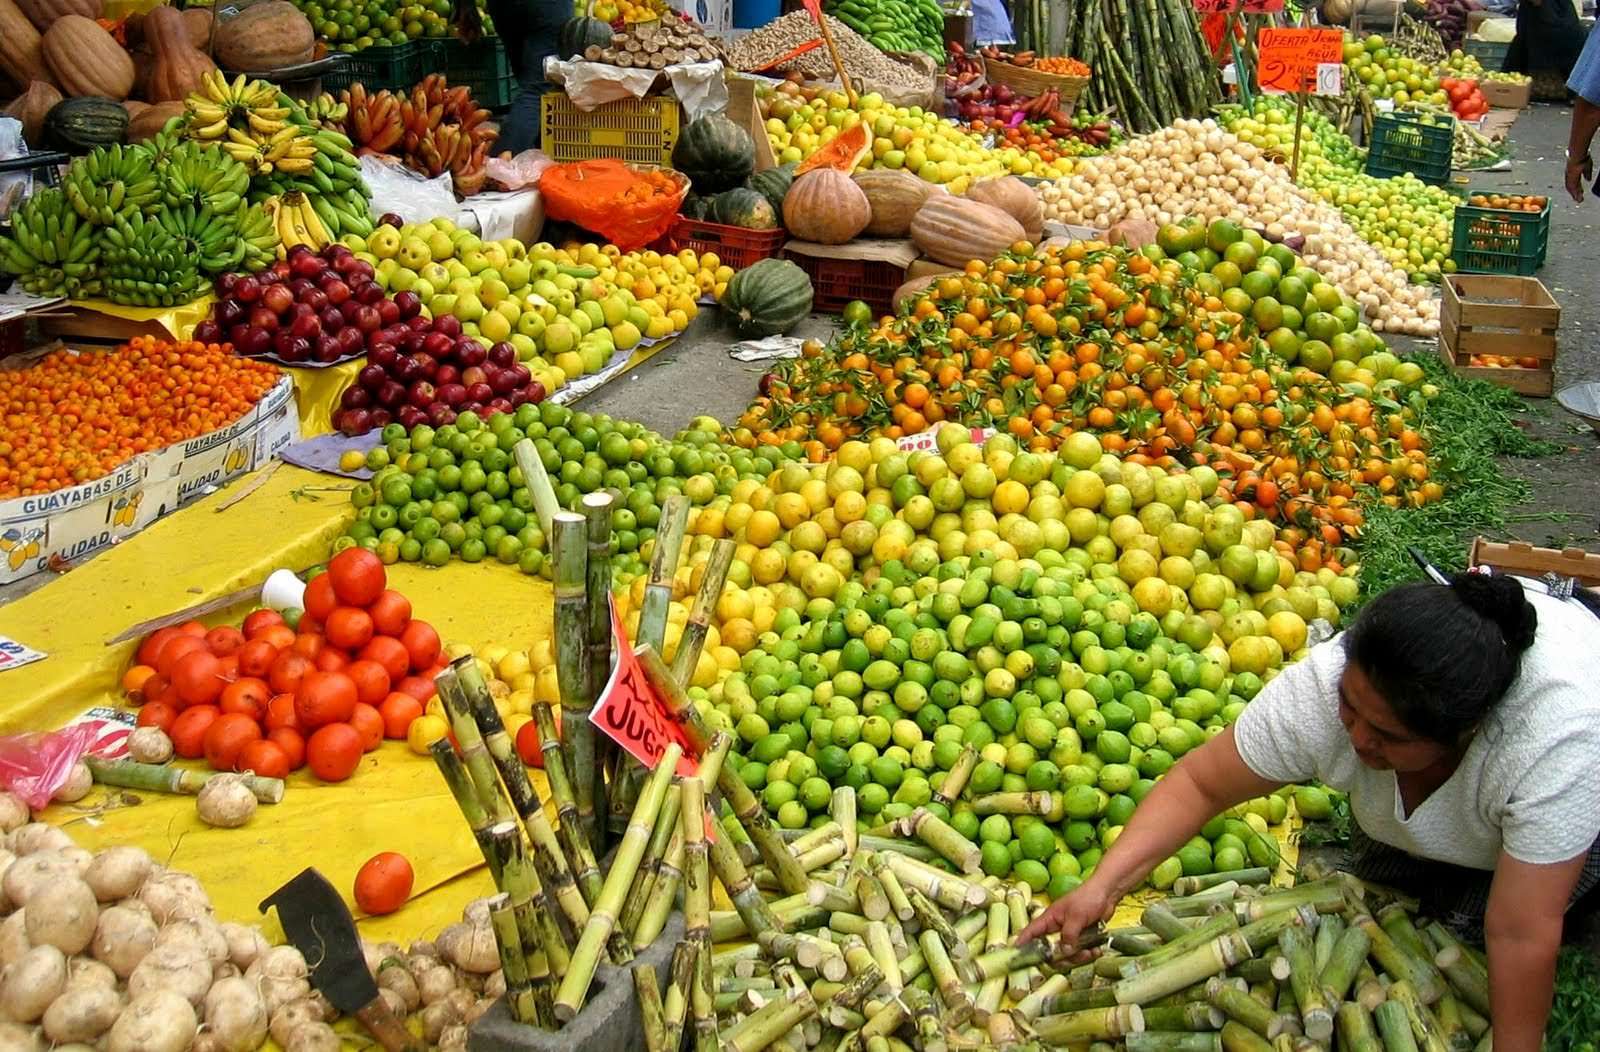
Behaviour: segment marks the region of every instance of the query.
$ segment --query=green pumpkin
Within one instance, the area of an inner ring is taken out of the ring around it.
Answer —
[[[563,26],[558,37],[559,58],[581,57],[589,46],[609,47],[613,40],[613,31],[609,24],[599,19],[581,16],[568,20]]]
[[[710,221],[710,215],[712,200],[690,193],[686,197],[680,209],[680,214],[685,218],[693,220]]]
[[[689,178],[695,191],[704,196],[713,195],[742,185],[754,169],[755,145],[747,130],[721,114],[714,114],[690,122],[681,130],[672,155],[672,167]]]
[[[103,97],[86,96],[66,99],[52,107],[45,117],[44,128],[45,140],[50,147],[74,154],[86,154],[96,147],[115,145],[124,141],[130,119],[127,111],[119,102]]]
[[[718,223],[754,230],[771,230],[777,228],[779,224],[776,211],[766,197],[756,190],[740,187],[721,193],[713,200],[710,219]]]
[[[808,315],[813,305],[813,287],[807,274],[792,261],[770,258],[761,260],[734,274],[728,283],[720,302],[721,308],[729,314],[740,334],[751,337],[767,336],[787,332]]]
[[[772,206],[776,214],[781,216],[783,200],[793,182],[795,165],[791,163],[752,174],[748,179],[746,184],[749,188],[760,192]]]

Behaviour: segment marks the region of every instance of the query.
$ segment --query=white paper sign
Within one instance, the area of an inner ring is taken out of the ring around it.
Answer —
[[[47,655],[6,637],[0,636],[0,672],[20,667],[44,659]]]
[[[1342,75],[1343,67],[1342,63],[1320,63],[1317,67],[1316,82],[1314,94],[1322,96],[1339,96],[1343,94]]]

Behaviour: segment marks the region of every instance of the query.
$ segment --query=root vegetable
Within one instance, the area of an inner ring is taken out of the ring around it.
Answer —
[[[378,988],[393,991],[406,1007],[402,1014],[408,1015],[421,1005],[421,995],[416,980],[399,959],[394,957],[389,957],[379,964],[376,976]]]
[[[130,995],[137,999],[143,994],[158,989],[173,991],[183,996],[194,1006],[200,1005],[212,982],[211,963],[190,945],[170,944],[156,947],[149,952],[129,976],[128,987]]]
[[[487,927],[489,923],[489,898],[481,898],[470,901],[463,909],[463,920],[470,925],[479,925]]]
[[[88,957],[73,957],[69,962],[67,982],[69,986],[78,985],[97,985],[117,989],[119,978],[111,968],[99,961]]]
[[[492,1001],[504,995],[506,991],[504,971],[498,970],[486,978],[482,992],[484,998]]]
[[[193,1005],[182,995],[169,990],[154,989],[134,997],[113,1026],[106,1041],[106,1052],[185,1052],[196,1039],[197,1019]]]
[[[456,987],[455,978],[449,968],[442,966],[434,966],[417,978],[417,984],[422,1004],[429,1006],[444,1001]]]
[[[325,1023],[306,1023],[290,1033],[287,1041],[283,1042],[285,1052],[341,1052],[343,1046],[339,1037],[331,1027]]]
[[[83,877],[100,902],[115,902],[136,894],[155,868],[154,860],[144,849],[132,846],[115,846],[96,853]]]
[[[8,901],[15,907],[25,906],[33,893],[66,879],[77,879],[79,874],[75,861],[58,850],[41,853],[24,854],[8,867],[0,884]]]
[[[392,989],[384,988],[379,988],[379,997],[388,1009],[399,1018],[403,1018],[408,1015],[410,1010],[401,995]]]
[[[474,993],[462,987],[458,987],[445,1000],[462,1018],[466,1017],[476,1003],[478,999]]]
[[[469,1027],[489,1011],[495,1002],[494,998],[483,997],[476,1000],[463,1014],[463,1022]]]
[[[80,877],[86,873],[93,861],[94,854],[85,849],[75,846],[61,850],[61,853],[75,868]]]
[[[466,1025],[459,1025],[446,1028],[441,1034],[437,1044],[438,1052],[466,1052],[468,1037],[468,1029]]]
[[[201,821],[213,827],[226,828],[237,828],[246,824],[255,813],[257,806],[256,797],[239,775],[217,775],[208,780],[198,795],[196,805]]]
[[[444,1031],[451,1026],[461,1025],[460,1014],[447,999],[430,1005],[423,1009],[420,1015],[424,1039],[431,1044],[436,1044]]]
[[[487,974],[500,966],[497,944],[492,930],[486,924],[464,923],[449,926],[438,938],[437,942],[449,962],[462,970],[477,974]]]
[[[227,940],[219,925],[208,918],[174,921],[161,929],[155,944],[157,948],[169,945],[181,945],[193,948],[195,952],[202,956],[212,965],[218,965],[229,961],[229,949]]]
[[[407,957],[405,962],[413,977],[420,979],[421,975],[434,968],[441,966],[442,962],[437,955],[421,955],[413,953]]]
[[[159,924],[165,924],[173,920],[207,917],[212,913],[210,901],[199,881],[189,874],[171,870],[161,870],[150,875],[139,889],[138,898],[149,908],[152,918]]]
[[[123,1008],[122,999],[114,988],[94,983],[70,984],[50,1005],[43,1017],[44,1034],[54,1043],[95,1041],[115,1023]]]
[[[226,921],[221,926],[222,933],[227,942],[229,960],[241,970],[248,970],[261,955],[269,949],[269,944],[258,928]]]
[[[43,1044],[39,1035],[33,1028],[14,1023],[0,1022],[0,1052],[42,1052]]]
[[[28,823],[32,817],[29,808],[20,798],[8,792],[0,792],[0,832],[8,834]]]
[[[330,1023],[338,1018],[338,1011],[327,997],[319,990],[314,989],[307,995],[307,999],[313,1003],[319,1011],[321,1020]]]
[[[88,885],[79,879],[63,879],[33,892],[25,911],[27,936],[33,945],[53,945],[69,956],[80,952],[89,946],[95,933],[99,910],[95,895]]]
[[[32,947],[26,933],[26,919],[24,911],[17,911],[9,916],[0,926],[0,970],[18,961]]]
[[[124,905],[109,907],[101,913],[91,948],[95,959],[107,965],[119,978],[127,979],[155,945],[159,930],[151,918],[137,910]]]
[[[438,951],[436,946],[432,941],[419,940],[412,943],[407,951],[409,957],[438,957]]]
[[[67,966],[65,955],[54,946],[35,946],[0,974],[0,1015],[13,1022],[30,1023],[39,1020],[52,1002],[60,995],[66,984]]]
[[[55,802],[71,803],[82,799],[93,789],[94,781],[91,773],[85,764],[80,762],[73,765],[65,782],[53,792],[51,799]]]
[[[153,726],[139,727],[129,735],[127,744],[130,758],[137,762],[152,764],[163,764],[169,762],[174,756],[173,742],[161,728]]]
[[[63,831],[46,823],[32,822],[19,827],[10,834],[10,850],[19,855],[29,855],[41,852],[62,851],[76,846],[70,836]]]
[[[221,980],[213,985],[204,1000],[204,1019],[207,1032],[218,1040],[221,1052],[253,1052],[261,1046],[268,1032],[268,1013],[256,986],[245,979],[236,977]]]
[[[269,1004],[270,1016],[269,1032],[275,1042],[288,1047],[290,1036],[304,1026],[324,1023],[320,1008],[307,998],[300,998],[284,1004],[279,1008],[271,1009]]]

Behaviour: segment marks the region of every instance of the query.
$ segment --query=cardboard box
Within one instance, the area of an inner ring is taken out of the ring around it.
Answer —
[[[1485,566],[1500,572],[1521,576],[1537,578],[1549,573],[1574,579],[1586,587],[1600,586],[1600,555],[1580,548],[1554,549],[1537,547],[1525,542],[1498,543],[1479,537],[1474,540],[1469,557],[1469,566]]]
[[[755,149],[755,172],[763,171],[777,166],[777,162],[756,97],[757,80],[749,76],[730,72],[725,76],[729,99],[725,112],[729,119],[743,127],[751,134]]]
[[[1483,79],[1477,83],[1485,99],[1492,108],[1509,109],[1515,110],[1525,108],[1530,102],[1532,95],[1532,80],[1513,83]]]
[[[1440,354],[1458,375],[1490,381],[1530,396],[1549,396],[1552,392],[1561,306],[1536,277],[1453,274],[1444,278],[1439,339]],[[1472,355],[1493,355],[1537,360],[1536,367],[1483,367],[1470,365]]]
[[[299,422],[291,379],[284,377],[247,413],[231,425],[205,435],[134,458],[109,475],[74,487],[0,502],[0,584],[9,584],[47,569],[52,564],[80,559],[134,534],[189,499],[268,463],[280,449],[297,439]]]

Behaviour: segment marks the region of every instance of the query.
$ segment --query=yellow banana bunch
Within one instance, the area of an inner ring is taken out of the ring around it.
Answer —
[[[239,142],[230,133],[249,134],[263,142],[289,126],[290,107],[281,105],[277,88],[265,81],[249,80],[241,73],[231,82],[214,68],[203,76],[200,87],[185,100],[189,121],[188,133],[191,138],[203,141],[220,141],[226,138]]]
[[[304,245],[314,251],[320,251],[335,240],[318,215],[306,195],[297,191],[291,191],[285,194],[267,199],[262,205],[273,221],[279,237],[278,258],[285,258],[288,251],[297,245]]]

